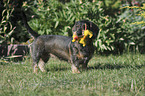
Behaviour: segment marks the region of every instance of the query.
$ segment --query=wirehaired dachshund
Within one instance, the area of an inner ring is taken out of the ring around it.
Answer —
[[[99,28],[93,22],[86,20],[84,20],[76,22],[72,29],[73,34],[75,34],[79,37],[83,36],[84,31],[85,29],[89,30],[93,33],[93,37],[92,38],[86,37],[85,39],[86,45],[84,46],[77,41],[76,42],[72,42],[72,37],[63,36],[57,35],[42,35],[40,36],[37,32],[33,31],[29,25],[28,25],[26,16],[24,12],[22,12],[22,17],[24,24],[24,25],[29,33],[34,37],[34,40],[31,46],[31,53],[33,61],[33,69],[34,73],[37,73],[38,71],[38,67],[42,72],[46,72],[45,67],[45,63],[49,60],[50,56],[50,54],[52,54],[59,58],[59,59],[67,61],[71,63],[72,65],[72,73],[80,73],[79,68],[79,67],[81,64],[83,69],[87,69],[87,65],[89,61],[92,57],[95,49],[93,45],[93,40],[97,37],[99,30]]]

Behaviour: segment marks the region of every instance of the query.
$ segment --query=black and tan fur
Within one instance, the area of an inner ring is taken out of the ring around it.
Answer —
[[[75,73],[80,73],[79,68],[80,65],[82,65],[82,68],[86,69],[89,61],[92,57],[94,52],[93,40],[97,37],[99,29],[95,24],[89,21],[84,20],[76,22],[72,29],[73,33],[75,33],[76,32],[78,36],[81,35],[84,30],[84,28],[83,28],[85,24],[87,25],[87,29],[92,31],[93,33],[93,37],[91,38],[88,37],[86,46],[83,47],[81,43],[80,45],[76,40],[76,42],[72,42],[72,37],[63,36],[57,35],[43,35],[41,36],[36,32],[31,29],[27,22],[26,16],[23,11],[22,14],[22,16],[24,24],[27,30],[34,38],[35,39],[31,46],[32,52],[33,66],[33,70],[36,74],[38,70],[39,67],[42,72],[43,72],[47,71],[45,69],[45,63],[49,60],[50,56],[50,54],[52,54],[59,58],[59,59],[67,61],[71,63],[72,65],[72,72]]]

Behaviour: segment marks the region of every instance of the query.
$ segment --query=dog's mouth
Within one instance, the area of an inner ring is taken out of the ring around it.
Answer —
[[[77,32],[74,32],[73,35],[73,39],[78,40],[78,39],[83,37],[85,35],[81,34],[83,35],[78,35]]]

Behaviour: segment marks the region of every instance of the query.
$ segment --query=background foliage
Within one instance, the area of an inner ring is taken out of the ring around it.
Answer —
[[[141,23],[135,23],[135,24],[132,22],[143,22],[144,20],[144,9],[145,11],[143,4],[145,3],[141,0],[125,0],[127,1],[121,0],[85,0],[64,0],[66,1],[60,0],[25,0],[21,1],[17,0],[9,1],[11,0],[2,0],[1,2],[0,0],[1,7],[0,14],[1,12],[2,16],[0,16],[0,43],[2,44],[19,43],[26,42],[30,37],[23,26],[23,25],[20,19],[21,19],[20,13],[21,9],[25,10],[26,14],[28,17],[29,23],[31,27],[41,35],[46,34],[55,34],[60,35],[71,36],[72,34],[71,29],[74,23],[75,22],[79,20],[86,19],[92,21],[99,26],[100,30],[100,31],[97,38],[94,42],[97,48],[97,52],[122,53],[122,52],[131,51],[138,51],[143,53],[144,51],[145,43],[144,34],[145,30],[144,23],[140,24]],[[138,6],[136,7],[131,7],[133,6]],[[124,7],[127,6],[129,7]],[[139,14],[141,15],[136,15]]]

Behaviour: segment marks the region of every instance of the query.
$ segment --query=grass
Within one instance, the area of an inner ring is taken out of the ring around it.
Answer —
[[[46,73],[39,72],[38,74],[33,74],[31,64],[30,65],[31,60],[27,59],[22,62],[14,63],[0,63],[0,96],[10,96],[8,95],[15,96],[101,96],[145,96],[145,55],[137,54],[122,54],[124,55],[114,56],[112,55],[108,56],[99,56],[97,55],[93,57],[89,63],[88,67],[89,67],[87,71],[84,71],[80,74],[72,74],[71,71],[71,66],[68,62],[60,61],[54,58],[50,59],[49,64],[46,65],[48,72]]]

